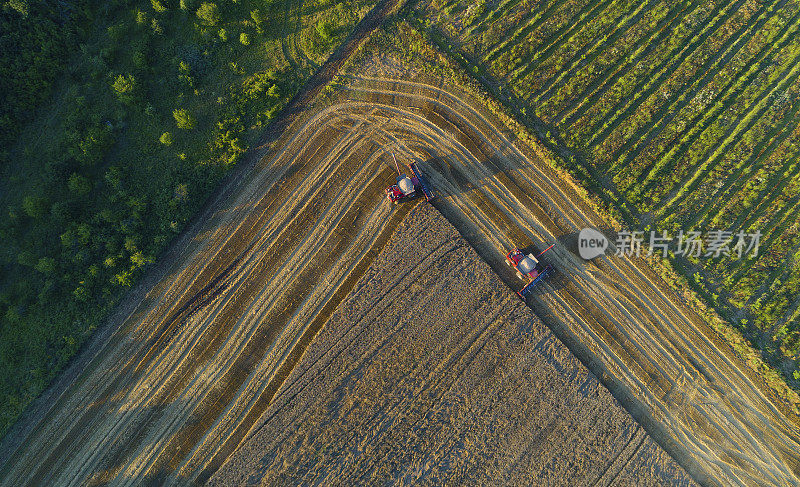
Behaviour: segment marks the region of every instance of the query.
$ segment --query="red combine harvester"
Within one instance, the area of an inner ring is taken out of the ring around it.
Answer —
[[[548,265],[543,265],[537,258],[552,248],[556,244],[553,244],[547,248],[536,256],[529,254],[525,255],[520,249],[514,249],[506,255],[506,263],[516,269],[518,278],[522,279],[527,278],[529,281],[517,294],[524,300],[530,293],[535,286],[545,278],[548,274],[552,272],[552,266]]]
[[[410,163],[408,166],[413,176],[410,178],[404,174],[400,173],[399,166],[393,153],[392,155],[398,172],[397,182],[386,189],[387,198],[394,204],[413,199],[423,194],[428,202],[434,198],[434,195],[415,163]]]

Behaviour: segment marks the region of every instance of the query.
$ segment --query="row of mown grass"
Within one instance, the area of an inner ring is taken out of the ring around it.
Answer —
[[[743,334],[787,383],[800,390],[800,166],[797,161],[800,102],[800,2],[739,0],[632,2],[617,0],[492,0],[473,3],[456,0],[420,0],[414,4],[414,17],[477,77],[516,108],[563,158],[568,169],[609,205],[609,211],[632,230],[666,230],[675,236],[679,230],[762,232],[759,255],[688,258],[672,255],[673,268],[683,273],[690,286],[733,327]]]
[[[299,2],[276,0],[220,0],[214,3],[189,0],[118,0],[93,6],[87,14],[92,26],[67,53],[52,89],[38,98],[46,100],[2,149],[0,257],[0,434],[4,433],[22,411],[54,378],[119,299],[182,228],[281,108],[367,11],[371,3],[360,0],[322,0]],[[25,22],[22,12],[6,9],[3,15],[17,15]]]

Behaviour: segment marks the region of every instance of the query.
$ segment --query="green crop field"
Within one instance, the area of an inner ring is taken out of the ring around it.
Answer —
[[[631,229],[667,231],[674,236],[681,230],[762,232],[758,256],[672,257],[672,264],[686,274],[695,290],[725,318],[737,326],[796,389],[800,382],[800,188],[798,146],[800,131],[800,3],[769,1],[686,1],[574,0],[554,1],[506,0],[477,2],[425,0],[414,3],[410,15],[461,58],[486,85],[493,87],[562,155],[572,173],[605,198],[609,210]]]

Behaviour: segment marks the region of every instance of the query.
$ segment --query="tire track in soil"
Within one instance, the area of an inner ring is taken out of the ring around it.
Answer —
[[[293,383],[303,383],[303,389],[284,388],[262,423],[211,480],[212,485],[288,485],[331,484],[338,485],[411,484],[416,485],[491,484],[505,478],[509,484],[579,485],[616,461],[614,453],[642,431],[618,404],[598,403],[612,398],[551,333],[507,291],[460,237],[455,247],[446,235],[457,233],[441,216],[423,203],[397,231],[397,243],[383,251],[350,298],[333,314],[293,375]],[[643,480],[651,484],[692,484],[681,471],[673,477],[662,469],[673,460],[652,453],[660,451],[648,437],[649,451],[637,457],[635,464],[660,473],[624,474],[624,481]],[[384,287],[400,281],[408,283],[400,292],[383,293]],[[355,326],[360,337],[341,345],[341,338]],[[449,241],[432,260],[427,252],[442,240]],[[578,395],[576,404],[563,400],[575,391]],[[364,311],[371,307],[381,308],[378,313]],[[464,289],[477,289],[476,293],[460,293]]]
[[[744,435],[743,439],[755,449],[751,458],[744,460],[754,462],[757,469],[764,477],[753,477],[744,470],[739,471],[737,465],[732,467],[737,470],[732,476],[733,480],[740,474],[745,481],[758,482],[770,477],[776,483],[789,485],[796,481],[796,467],[786,453],[797,443],[797,433],[796,426],[781,415],[779,411],[760,392],[745,374],[741,372],[727,356],[725,350],[715,352],[713,340],[703,336],[693,329],[695,321],[690,316],[691,311],[681,310],[680,305],[673,302],[674,296],[659,296],[664,293],[647,281],[654,280],[654,276],[648,276],[631,266],[621,266],[609,260],[602,265],[612,264],[612,268],[622,278],[631,277],[630,281],[641,294],[640,298],[645,300],[644,306],[640,305],[634,313],[628,313],[629,318],[637,316],[644,310],[650,310],[654,320],[649,326],[656,329],[649,331],[659,340],[654,340],[655,350],[668,355],[674,355],[688,347],[694,353],[699,355],[698,360],[682,366],[682,370],[695,370],[697,377],[705,377],[709,387],[717,397],[724,393],[722,387],[713,385],[716,380],[732,390],[733,395],[746,395],[754,391],[753,396],[760,405],[759,409],[764,409],[768,415],[778,416],[777,427],[766,425],[767,436],[778,444],[788,441],[789,450],[784,447],[776,448],[780,453],[773,455],[774,449],[761,447],[759,443],[764,440],[756,434],[764,426],[756,424],[757,417],[750,417],[743,411],[734,411],[732,417],[724,414],[715,419],[723,423],[731,421],[736,415],[744,419],[745,426],[732,429],[720,428],[724,432],[732,432],[735,436]],[[464,188],[461,194],[470,193],[476,187],[481,187],[477,180],[471,179],[471,184]],[[393,80],[385,82],[384,90],[389,91],[400,83]],[[620,299],[616,305],[624,307],[635,303],[629,298],[624,302]],[[641,332],[637,335],[623,335],[622,339],[630,343],[634,337],[641,338]],[[497,228],[488,228],[484,233],[495,231],[503,234],[504,224]],[[450,185],[442,184],[445,192],[458,192]],[[663,384],[671,390],[675,385],[675,380],[668,380]],[[716,355],[721,355],[723,366],[715,365]],[[452,218],[457,221],[456,225],[461,231],[463,219]],[[742,460],[723,459],[723,462],[736,464]],[[686,335],[699,342],[699,346],[684,338]],[[758,459],[761,454],[770,459],[763,463]],[[665,324],[670,329],[665,332],[657,328]],[[660,344],[661,340],[669,346],[669,353]],[[649,388],[654,377],[649,377],[645,383]],[[673,321],[682,322],[684,329],[674,325]],[[446,179],[451,182],[455,179],[449,172]],[[487,241],[492,241],[493,235],[484,235]],[[633,356],[639,359],[643,358],[641,351]],[[727,377],[729,371],[733,371],[733,381]],[[727,401],[729,407],[735,408],[735,402]],[[378,84],[373,79],[363,84]],[[423,103],[408,103],[419,108]],[[486,218],[478,217],[479,222],[485,222]],[[662,366],[669,367],[670,363],[665,361]],[[698,445],[699,451],[705,451],[702,445]],[[770,472],[777,465],[778,472]],[[394,94],[394,100],[398,100],[399,94]],[[434,164],[434,170],[440,169]],[[462,234],[471,232],[462,230]],[[444,176],[438,183],[443,183]],[[431,103],[427,98],[425,103]],[[687,362],[683,360],[675,363]],[[769,466],[770,461],[775,463]],[[653,403],[657,398],[652,398]]]
[[[442,197],[437,207],[509,284],[519,285],[502,263],[503,252],[513,245],[543,244],[590,224],[601,227],[603,222],[542,163],[513,145],[512,139],[461,98],[433,87],[407,82],[366,78],[353,81],[344,101],[311,116],[266,162],[254,168],[248,180],[195,240],[193,251],[154,296],[122,328],[128,335],[109,343],[110,351],[70,392],[46,424],[32,433],[3,469],[2,485],[25,483],[179,483],[207,480],[243,441],[280,390],[325,320],[353,287],[407,209],[388,209],[380,192],[392,179],[385,152],[388,145],[403,159],[418,159]],[[617,391],[636,399],[660,439],[695,477],[744,485],[766,479],[778,486],[797,483],[798,467],[787,457],[799,447],[797,427],[782,415],[717,343],[696,330],[698,321],[676,298],[652,282],[658,279],[626,261],[610,257],[585,265],[563,248],[548,254],[565,286],[546,285],[533,304],[553,329],[567,329],[597,355],[593,367],[617,378]],[[717,446],[720,432],[740,443]],[[337,185],[343,174],[354,184]],[[669,402],[683,393],[680,404]]]

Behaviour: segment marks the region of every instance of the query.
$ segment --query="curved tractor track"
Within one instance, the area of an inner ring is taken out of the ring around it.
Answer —
[[[627,404],[648,424],[701,481],[729,485],[800,485],[800,433],[796,425],[786,418],[739,367],[725,348],[709,338],[715,334],[644,266],[637,266],[627,259],[608,256],[587,264],[562,244],[546,255],[560,273],[531,300],[530,306],[566,340],[587,348],[581,355],[588,360],[599,359],[599,370],[612,376],[610,387],[631,400]],[[511,247],[540,246],[559,240],[566,243],[583,227],[602,227],[605,223],[587,207],[569,185],[541,163],[521,152],[503,132],[462,99],[440,89],[411,82],[362,78],[354,83],[353,98],[365,101],[353,104],[353,112],[368,108],[376,115],[379,108],[398,128],[395,135],[409,151],[404,156],[422,159],[434,187],[445,197],[437,207],[510,284],[520,286],[502,264],[504,253]]]
[[[390,151],[403,160],[417,160],[440,195],[436,207],[513,288],[521,285],[501,262],[508,248],[548,244],[588,226],[604,226],[573,188],[534,156],[517,148],[508,134],[461,98],[429,85],[361,77],[342,90],[341,101],[297,122],[264,161],[241,177],[235,193],[220,205],[174,262],[170,271],[98,353],[83,375],[61,397],[0,469],[0,485],[158,485],[200,483],[209,478],[248,434],[320,326],[361,275],[411,205],[390,206],[382,190],[394,180]],[[800,433],[742,372],[732,357],[701,331],[704,325],[646,269],[612,256],[586,263],[560,244],[546,258],[559,271],[528,303],[581,356],[659,441],[700,482],[747,485],[798,485]]]

